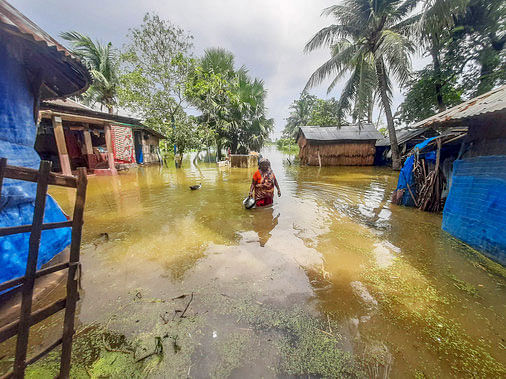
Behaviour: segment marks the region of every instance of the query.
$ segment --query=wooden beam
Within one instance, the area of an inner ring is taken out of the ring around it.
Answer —
[[[68,154],[66,145],[64,132],[61,118],[55,115],[52,119],[53,128],[58,151],[61,169],[63,175],[68,175],[68,176],[72,175],[71,170],[70,162]]]
[[[61,310],[65,308],[66,304],[66,298],[57,301],[29,315],[29,325],[32,326],[42,321]],[[12,337],[15,336],[18,330],[20,321],[15,321],[0,328],[0,343],[3,342]],[[18,338],[19,341],[19,335]]]
[[[37,182],[40,173],[36,170],[29,168],[14,166],[7,165],[5,168],[4,175],[5,178],[14,179],[33,182]],[[57,185],[67,187],[76,188],[77,182],[75,178],[71,176],[65,176],[60,174],[50,173],[48,179],[48,183],[51,185]]]
[[[69,267],[69,262],[64,263],[48,267],[44,269],[37,271],[35,275],[36,278],[43,276],[65,269]],[[16,286],[23,283],[25,278],[24,275],[23,277],[19,277],[2,283],[0,285],[0,292],[5,290]]]
[[[97,124],[100,125],[104,125],[108,123],[114,122],[113,120],[103,119],[88,116],[84,116],[72,114],[69,114],[47,110],[41,110],[40,113],[42,118],[50,119],[54,117],[60,117],[63,121],[68,121]]]
[[[20,226],[4,227],[0,227],[0,237],[3,236],[21,233],[26,233],[32,231],[33,225],[22,225]],[[68,227],[72,227],[72,221],[64,221],[62,222],[46,223],[41,226],[41,230],[48,230],[61,228]]]

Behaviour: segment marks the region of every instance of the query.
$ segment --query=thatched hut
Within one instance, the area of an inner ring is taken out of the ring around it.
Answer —
[[[360,126],[356,125],[351,125],[336,127],[303,126],[299,128],[297,140],[300,150],[299,156],[301,164],[316,166],[358,166],[373,165],[376,151],[375,141],[383,137],[372,124],[365,124]]]

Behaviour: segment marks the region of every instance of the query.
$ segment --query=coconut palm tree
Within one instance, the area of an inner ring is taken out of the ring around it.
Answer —
[[[117,55],[110,42],[105,45],[92,41],[91,38],[76,31],[70,31],[59,34],[61,37],[70,43],[72,47],[71,51],[85,63],[93,78],[93,82],[89,89],[82,95],[86,104],[93,104],[97,103],[107,108],[109,113],[113,114],[113,108],[117,103],[117,90],[119,85],[118,72],[118,65],[119,61]]]
[[[321,47],[331,47],[331,58],[316,70],[310,78],[306,86],[307,88],[319,84],[329,77],[333,76],[330,91],[344,76],[349,76],[339,101],[342,111],[348,111],[353,106],[354,118],[361,119],[363,114],[370,108],[374,92],[377,92],[386,117],[392,152],[393,169],[399,169],[401,164],[391,107],[392,93],[392,79],[396,79],[401,84],[405,83],[409,77],[410,69],[410,55],[414,49],[412,44],[402,32],[404,26],[403,22],[416,5],[417,0],[344,0],[342,4],[329,7],[324,10],[322,15],[332,15],[337,23],[321,29],[306,45],[305,51],[309,52]]]

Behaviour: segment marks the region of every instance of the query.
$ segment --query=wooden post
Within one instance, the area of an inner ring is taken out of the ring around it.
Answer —
[[[86,194],[87,182],[86,169],[82,167],[78,169],[78,181],[76,195],[76,201],[73,216],[72,235],[67,283],[67,287],[66,307],[64,319],[64,325],[62,341],[62,351],[60,367],[60,378],[69,378],[71,360],[72,340],[74,332],[74,328],[76,304],[78,299],[78,286],[80,279],[80,267],[79,263],[84,209]]]
[[[106,143],[108,160],[109,168],[112,174],[113,175],[117,175],[117,172],[115,168],[114,161],[114,157],[112,145],[111,126],[110,124],[104,124],[105,137]]]
[[[86,151],[88,166],[89,169],[94,169],[97,163],[97,159],[93,152],[93,148],[91,136],[90,131],[89,129],[85,129],[83,132]]]
[[[51,162],[47,161],[41,161],[37,186],[31,234],[29,238],[29,243],[27,263],[24,281],[22,287],[22,299],[19,324],[14,367],[14,376],[17,378],[23,378],[25,370],[29,331],[31,320],[32,297],[35,279],[41,235],[49,176],[51,168]]]
[[[64,132],[62,124],[62,120],[61,117],[53,116],[52,119],[53,128],[57,147],[60,161],[61,170],[63,175],[72,176],[70,162],[68,154],[66,145]]]
[[[319,167],[321,167],[321,159],[319,149],[317,151],[318,157]]]

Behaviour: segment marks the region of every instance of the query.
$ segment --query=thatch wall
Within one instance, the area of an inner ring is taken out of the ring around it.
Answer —
[[[368,141],[338,141],[330,143],[321,144],[306,140],[305,136],[300,136],[298,142],[300,150],[299,155],[301,164],[315,166],[319,166],[318,152],[320,156],[322,166],[360,166],[373,165],[375,156],[376,149],[374,140]]]

